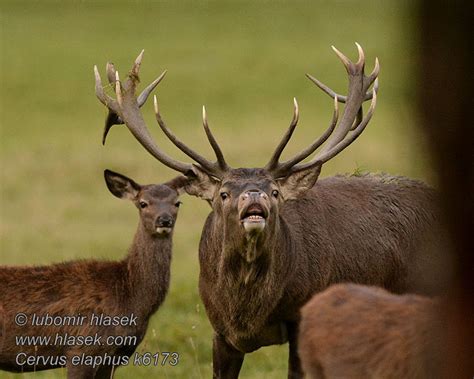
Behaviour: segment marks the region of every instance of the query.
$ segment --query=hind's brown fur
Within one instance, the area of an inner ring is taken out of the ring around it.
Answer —
[[[314,296],[302,309],[299,338],[299,352],[304,370],[312,379],[351,378],[357,379],[382,378],[411,378],[435,378],[439,373],[439,358],[434,353],[433,347],[439,344],[439,326],[436,318],[437,302],[426,297],[415,295],[394,295],[380,288],[351,284],[338,284]]]
[[[119,262],[89,260],[69,262],[37,267],[26,266],[16,267],[0,266],[0,369],[12,371],[35,371],[64,366],[64,362],[57,357],[64,356],[67,361],[68,378],[110,377],[113,367],[125,363],[145,334],[149,318],[158,308],[165,298],[169,285],[172,242],[172,234],[161,235],[154,232],[161,216],[172,217],[174,224],[177,214],[176,205],[181,179],[176,179],[163,185],[140,186],[129,179],[111,172],[105,174],[109,187],[116,196],[131,199],[140,209],[140,220],[133,242],[126,257]],[[15,337],[20,336],[51,336],[53,342],[57,333],[63,337],[66,333],[73,336],[101,336],[102,346],[66,346],[52,343],[48,346],[17,346]],[[87,316],[83,325],[47,326],[31,326],[33,314],[37,316]],[[137,317],[136,325],[112,326],[90,325],[91,315]],[[90,356],[110,356],[108,363],[94,368],[90,365],[75,366],[71,364],[71,358],[83,354]],[[110,346],[105,345],[107,336],[135,336],[137,341],[130,341],[124,346],[114,344]],[[22,364],[27,356],[18,356],[19,352],[32,356],[52,357],[48,363],[37,361],[33,364]],[[28,315],[28,324],[24,326],[15,325],[15,315],[20,312]],[[139,205],[145,199],[148,205],[144,210]]]

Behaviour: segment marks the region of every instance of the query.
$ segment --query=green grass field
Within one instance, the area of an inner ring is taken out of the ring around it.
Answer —
[[[362,136],[351,147],[323,168],[323,176],[358,170],[381,171],[433,181],[425,153],[423,136],[417,134],[414,98],[417,31],[411,1],[389,1],[227,2],[148,2],[144,1],[98,2],[0,2],[1,31],[0,114],[1,119],[0,186],[0,265],[43,264],[81,258],[118,259],[124,255],[135,231],[137,216],[134,207],[113,197],[105,187],[102,172],[107,167],[145,183],[166,181],[175,174],[151,158],[123,127],[113,127],[105,147],[100,144],[105,111],[94,95],[93,65],[97,63],[103,74],[106,61],[113,60],[124,78],[137,54],[144,48],[146,52],[141,71],[142,84],[147,84],[166,68],[169,74],[157,89],[162,115],[175,133],[199,151],[212,156],[201,126],[201,105],[206,104],[210,123],[232,167],[264,165],[291,120],[293,96],[298,98],[301,114],[300,125],[286,152],[286,157],[303,148],[326,128],[332,114],[332,100],[313,86],[304,76],[307,71],[340,92],[346,89],[346,72],[329,46],[334,45],[354,59],[357,55],[354,40],[365,48],[369,71],[377,55],[381,63],[379,102],[374,118]],[[202,201],[185,195],[175,234],[171,289],[167,299],[152,320],[145,340],[138,349],[142,352],[175,351],[181,355],[177,367],[124,367],[117,371],[116,378],[209,378],[211,374],[211,328],[197,292],[198,272],[197,248],[202,226],[210,208]],[[287,345],[262,349],[246,357],[241,378],[286,378]],[[142,111],[159,145],[175,157],[186,160],[161,134],[154,122],[152,106],[149,102]],[[65,369],[23,375],[26,378],[65,378]],[[1,372],[2,379],[23,377]]]

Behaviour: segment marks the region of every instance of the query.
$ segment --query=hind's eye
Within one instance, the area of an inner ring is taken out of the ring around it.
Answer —
[[[175,203],[175,206],[179,208],[182,203],[183,202],[179,201]]]
[[[273,190],[272,193],[271,193],[274,198],[278,198],[279,194],[280,193],[276,190]]]
[[[226,200],[229,196],[230,195],[226,192],[222,192],[221,194],[220,192],[220,196],[222,200]]]
[[[144,201],[140,201],[139,205],[142,209],[147,207],[149,205]]]

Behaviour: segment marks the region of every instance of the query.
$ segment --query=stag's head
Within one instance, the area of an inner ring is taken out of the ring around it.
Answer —
[[[179,195],[187,179],[181,176],[163,184],[140,185],[133,180],[125,176],[110,170],[104,170],[104,177],[108,188],[112,194],[121,199],[127,199],[133,202],[139,211],[141,225],[148,234],[155,236],[159,236],[166,237],[172,233],[177,217],[179,207],[181,203],[179,200]]]
[[[144,90],[138,97],[135,93],[143,52],[138,56],[126,81],[122,83],[112,63],[107,63],[107,75],[111,86],[115,88],[116,98],[109,97],[104,91],[98,71],[95,66],[96,94],[99,99],[109,110],[104,133],[103,142],[112,125],[125,123],[129,130],[148,152],[165,165],[184,174],[189,179],[185,189],[188,194],[200,197],[210,203],[224,231],[231,231],[234,235],[253,236],[274,232],[278,226],[279,212],[282,202],[296,198],[313,187],[318,178],[322,165],[343,150],[360,135],[370,120],[376,104],[377,82],[379,67],[377,59],[372,73],[368,76],[364,74],[365,57],[362,48],[356,43],[359,53],[359,60],[354,63],[336,49],[334,50],[345,66],[349,79],[348,96],[339,95],[310,75],[306,76],[334,100],[334,110],[332,119],[326,131],[306,148],[288,160],[281,162],[280,158],[298,123],[299,111],[296,99],[294,99],[294,112],[290,126],[265,166],[260,168],[243,168],[233,169],[227,163],[221,150],[209,128],[206,111],[203,106],[203,127],[216,156],[216,161],[212,162],[190,148],[177,138],[166,125],[161,116],[156,96],[154,98],[155,115],[158,123],[164,133],[174,144],[195,162],[185,163],[174,159],[161,150],[154,142],[147,128],[139,109],[145,102],[151,92],[166,74],[161,75]],[[363,116],[362,105],[365,100],[372,100],[367,114]],[[345,103],[344,112],[339,120],[338,102]],[[305,160],[324,144],[323,148],[309,160]]]

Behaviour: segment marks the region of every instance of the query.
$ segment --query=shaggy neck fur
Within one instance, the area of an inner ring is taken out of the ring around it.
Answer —
[[[147,317],[155,311],[163,301],[166,295],[169,285],[172,244],[172,233],[164,236],[160,235],[150,235],[140,222],[133,243],[126,258],[128,274],[128,286],[131,296],[131,309],[136,309],[138,314],[147,315]]]
[[[266,229],[262,233],[250,236],[243,233],[229,233],[225,230],[222,238],[218,238],[216,242],[221,250],[217,283],[219,296],[223,304],[222,311],[226,313],[227,335],[245,336],[257,333],[281,299],[285,285],[282,279],[291,268],[292,264],[286,255],[292,238],[284,238],[282,233],[287,235],[289,231],[283,220],[279,218],[272,229]],[[213,235],[222,235],[221,225],[215,225],[216,229]]]

